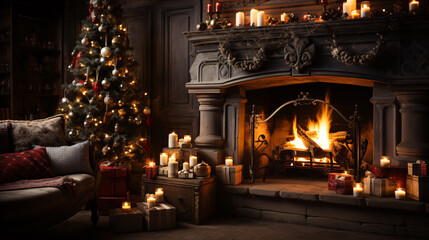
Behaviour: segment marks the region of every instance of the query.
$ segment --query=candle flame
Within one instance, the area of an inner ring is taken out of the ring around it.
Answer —
[[[356,188],[361,188],[360,183],[357,183],[356,186]]]
[[[344,175],[345,173],[347,176],[348,172],[349,171],[344,171]]]
[[[150,162],[149,165],[149,167],[154,167],[155,165],[155,163],[154,162]]]

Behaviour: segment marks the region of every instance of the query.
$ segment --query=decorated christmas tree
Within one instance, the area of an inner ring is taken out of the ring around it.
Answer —
[[[90,16],[82,21],[82,27],[80,37],[72,53],[72,61],[68,69],[72,74],[74,78],[73,82],[64,88],[64,95],[59,106],[59,112],[65,114],[66,122],[66,132],[72,140],[80,141],[88,139],[93,142],[96,160],[109,160],[114,163],[122,162],[129,163],[137,161],[143,162],[149,157],[150,147],[149,129],[152,121],[150,113],[149,94],[144,91],[141,84],[134,75],[136,63],[129,53],[130,48],[126,29],[122,23],[122,10],[118,0],[90,0],[89,5]]]

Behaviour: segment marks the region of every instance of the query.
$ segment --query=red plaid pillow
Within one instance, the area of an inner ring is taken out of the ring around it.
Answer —
[[[20,152],[12,153],[0,154],[0,183],[10,182],[25,179],[33,179],[46,178],[53,177],[53,173],[50,167],[45,147],[42,147],[37,149]]]

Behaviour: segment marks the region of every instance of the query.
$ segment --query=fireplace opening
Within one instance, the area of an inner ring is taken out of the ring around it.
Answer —
[[[355,163],[352,154],[353,145],[350,141],[353,137],[353,132],[348,123],[335,111],[327,105],[319,102],[315,105],[311,104],[305,104],[297,106],[290,104],[282,108],[268,122],[260,123],[268,118],[278,107],[289,101],[299,98],[300,93],[309,93],[308,98],[323,100],[335,107],[347,119],[354,114],[356,104],[359,111],[361,130],[361,139],[366,148],[360,169],[365,169],[367,164],[372,162],[373,146],[372,105],[370,101],[372,94],[372,88],[359,86],[325,83],[308,83],[302,84],[254,90],[245,92],[248,99],[246,110],[246,125],[250,127],[250,119],[252,111],[251,105],[255,105],[256,124],[254,130],[254,168],[259,169],[256,173],[257,177],[266,176],[309,176],[314,177],[323,176],[330,172],[336,172],[353,169]],[[245,168],[249,169],[251,165],[251,128],[247,127],[245,133],[245,151],[244,162]]]

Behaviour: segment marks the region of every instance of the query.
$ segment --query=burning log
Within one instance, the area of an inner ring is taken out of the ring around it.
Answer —
[[[308,136],[306,132],[301,126],[297,125],[297,133],[300,138],[303,142],[306,148],[312,153],[313,157],[316,157],[323,156],[324,150],[313,140]]]
[[[348,135],[347,131],[340,131],[333,133],[329,133],[329,138],[330,142],[339,142],[343,143],[346,142],[347,136]],[[316,138],[317,134],[317,132],[315,131],[305,131],[306,135],[313,139]],[[291,141],[295,139],[294,135],[289,135],[286,137],[286,141]]]

